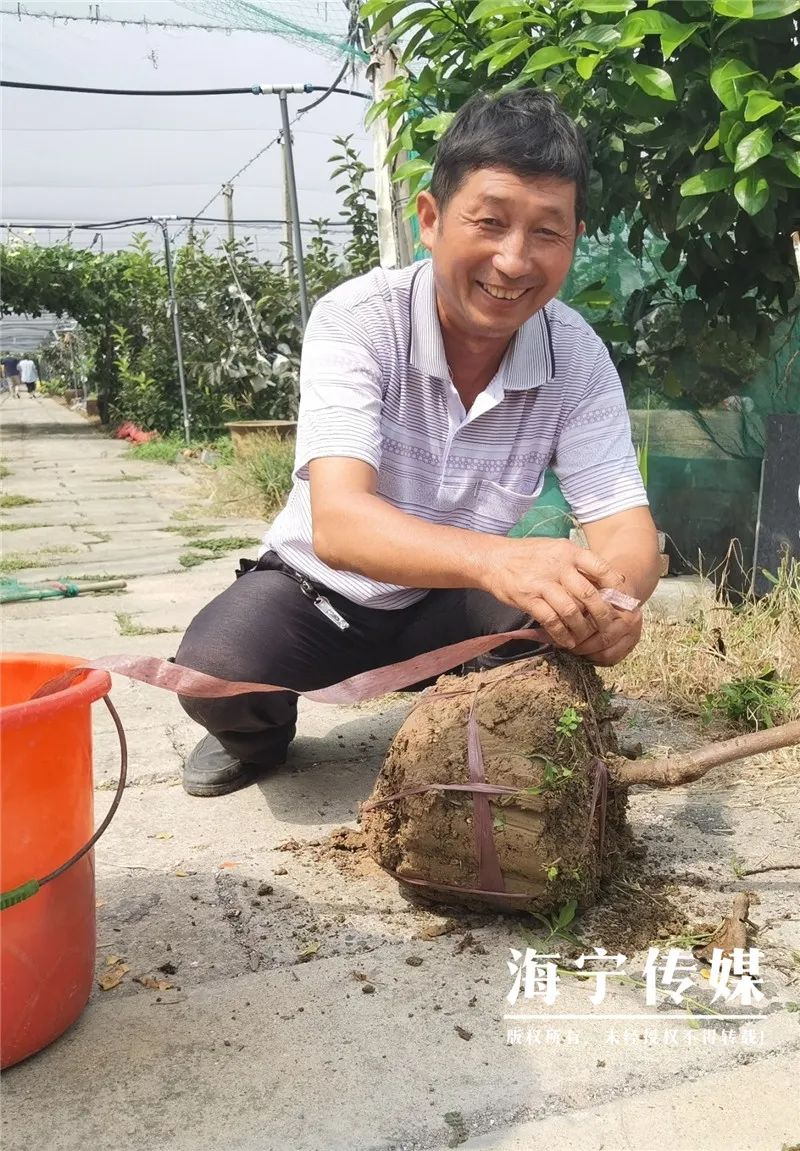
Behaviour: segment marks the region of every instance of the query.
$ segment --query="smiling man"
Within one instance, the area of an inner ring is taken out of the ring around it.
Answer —
[[[377,270],[337,288],[315,306],[304,340],[294,484],[286,508],[269,528],[260,560],[195,618],[180,647],[176,662],[224,678],[286,685],[287,692],[181,702],[209,732],[188,758],[183,785],[192,795],[219,795],[240,788],[283,760],[295,730],[297,693],[467,638],[510,630],[536,621],[556,643],[599,664],[614,665],[633,649],[641,632],[641,612],[619,612],[599,593],[613,587],[644,601],[657,583],[657,539],[636,463],[621,384],[602,342],[579,315],[556,300],[583,230],[589,162],[579,131],[551,95],[530,89],[491,98],[478,94],[460,110],[440,143],[430,187],[418,199],[419,232],[432,259],[398,271]],[[559,539],[507,539],[509,529],[535,503],[551,466],[590,544],[586,550]],[[515,643],[493,659],[516,658],[535,649]]]

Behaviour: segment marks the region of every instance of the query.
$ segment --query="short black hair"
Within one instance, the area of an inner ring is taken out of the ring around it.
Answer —
[[[585,218],[589,169],[588,152],[581,131],[552,94],[536,88],[527,88],[492,96],[483,92],[476,93],[458,111],[438,144],[430,187],[430,191],[442,209],[472,171],[490,167],[508,170],[519,176],[548,175],[575,182],[576,223]]]

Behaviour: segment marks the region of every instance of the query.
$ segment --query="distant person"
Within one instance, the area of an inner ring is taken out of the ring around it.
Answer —
[[[9,389],[14,396],[18,398],[17,389],[20,383],[19,366],[19,359],[12,354],[4,357],[0,362],[2,365],[4,378],[8,381],[8,385]]]
[[[19,375],[19,381],[26,386],[29,394],[34,395],[39,378],[36,365],[32,359],[26,357],[19,361],[18,367]]]

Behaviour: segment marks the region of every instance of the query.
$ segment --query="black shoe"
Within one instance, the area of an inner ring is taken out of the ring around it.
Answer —
[[[243,763],[225,749],[213,735],[207,734],[195,747],[188,756],[183,773],[183,788],[189,795],[201,797],[215,797],[234,792],[254,782],[262,773],[262,769],[255,765]]]

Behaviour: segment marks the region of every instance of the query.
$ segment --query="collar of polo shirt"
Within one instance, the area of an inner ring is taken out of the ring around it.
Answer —
[[[516,331],[502,361],[496,379],[506,391],[524,390],[539,386],[555,377],[555,362],[550,324],[544,307]],[[428,260],[421,263],[411,285],[409,359],[412,366],[429,376],[446,380],[450,378],[437,312],[432,262]]]

